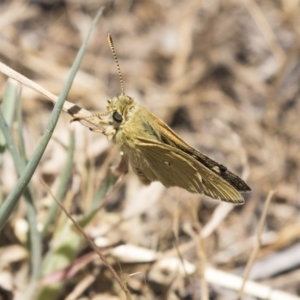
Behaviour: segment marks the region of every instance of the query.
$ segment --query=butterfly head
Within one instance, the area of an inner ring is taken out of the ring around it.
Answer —
[[[122,94],[120,96],[112,98],[113,99],[108,100],[108,103],[107,110],[110,114],[112,116],[112,120],[113,124],[116,129],[121,125],[125,124],[131,117],[135,109],[136,105],[135,101],[130,97]]]

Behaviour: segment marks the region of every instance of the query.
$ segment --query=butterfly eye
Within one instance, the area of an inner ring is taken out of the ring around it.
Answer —
[[[121,123],[123,119],[122,115],[115,111],[113,114],[113,120],[119,123]]]

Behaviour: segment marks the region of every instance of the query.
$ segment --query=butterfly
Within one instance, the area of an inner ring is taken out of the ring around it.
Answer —
[[[247,192],[251,190],[250,188],[241,178],[230,171],[223,165],[218,163],[186,143],[166,124],[160,119],[143,107],[137,104],[134,99],[124,94],[123,83],[119,65],[111,36],[108,33],[108,42],[113,53],[118,68],[122,91],[121,95],[108,100],[107,111],[102,113],[95,113],[90,116],[74,116],[73,121],[84,119],[96,125],[92,130],[106,135],[119,149],[131,166],[133,171],[138,177],[143,184],[148,185],[154,181],[159,181],[166,187],[172,187],[176,186],[193,193],[202,193],[214,199],[218,199],[236,204],[243,204],[244,200],[240,192]]]

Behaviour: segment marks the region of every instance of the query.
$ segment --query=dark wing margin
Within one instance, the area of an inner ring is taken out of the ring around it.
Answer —
[[[159,123],[161,135],[161,139],[162,143],[178,148],[183,152],[191,156],[200,163],[207,167],[210,170],[216,174],[227,182],[233,187],[237,190],[241,192],[247,192],[252,190],[239,176],[228,170],[224,165],[218,163],[212,159],[208,157],[199,151],[190,146],[186,143],[169,127],[163,122],[159,119]],[[172,132],[172,139],[169,138],[168,132]]]
[[[241,192],[246,192],[251,191],[251,189],[245,182],[245,181],[235,174],[227,169],[224,165],[220,164],[206,156],[200,152],[192,148],[191,149],[189,149],[193,151],[190,152],[193,157],[198,161],[207,167],[226,181],[231,185],[237,190]]]

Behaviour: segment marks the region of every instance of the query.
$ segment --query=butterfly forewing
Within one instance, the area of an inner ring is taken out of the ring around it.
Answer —
[[[227,182],[233,187],[237,190],[242,192],[246,192],[251,190],[249,186],[238,176],[230,171],[224,166],[218,163],[205,155],[199,151],[190,146],[186,143],[169,127],[162,121],[156,117],[158,126],[161,133],[161,139],[163,143],[168,144],[175,147],[179,149],[185,153],[191,156],[210,170],[216,174]]]

